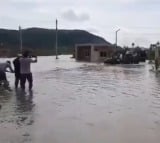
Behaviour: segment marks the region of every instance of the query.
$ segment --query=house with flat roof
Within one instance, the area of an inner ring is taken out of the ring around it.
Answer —
[[[114,46],[110,44],[76,44],[75,47],[75,59],[78,61],[96,62],[105,62],[103,61],[107,58],[111,58],[115,50]]]

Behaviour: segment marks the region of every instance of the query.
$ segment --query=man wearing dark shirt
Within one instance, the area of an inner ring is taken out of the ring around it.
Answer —
[[[13,60],[14,69],[15,73],[15,87],[17,90],[18,86],[18,85],[20,81],[20,61],[19,60],[21,56],[22,55],[18,54],[16,59]]]

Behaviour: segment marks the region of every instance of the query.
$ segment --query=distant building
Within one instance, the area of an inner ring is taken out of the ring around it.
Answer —
[[[108,58],[112,57],[113,53],[115,49],[113,45],[107,44],[109,45],[95,44],[77,44],[75,47],[75,57],[77,61],[81,61],[96,62],[104,62],[105,59]]]

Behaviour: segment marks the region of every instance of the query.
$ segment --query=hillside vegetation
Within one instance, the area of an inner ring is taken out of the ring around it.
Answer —
[[[23,29],[22,32],[23,45],[23,49],[28,49],[39,55],[54,55],[55,53],[55,47],[56,31],[52,29],[32,28],[28,28],[30,29]],[[95,43],[96,44],[111,44],[101,37],[92,34],[86,31],[82,30],[58,30],[58,53],[61,54],[72,54],[74,50],[75,44]],[[17,30],[0,29],[0,56],[12,56],[16,55],[20,48],[19,31]]]

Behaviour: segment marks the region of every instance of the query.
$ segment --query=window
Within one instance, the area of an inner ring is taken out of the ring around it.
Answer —
[[[107,53],[105,52],[100,52],[100,57],[106,57],[107,55]]]
[[[86,58],[87,57],[89,56],[89,52],[86,51],[85,54]]]
[[[90,56],[89,51],[90,50],[86,50],[85,52],[85,56],[88,57]]]

